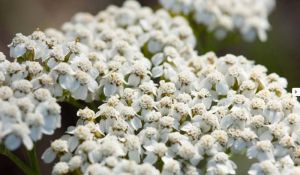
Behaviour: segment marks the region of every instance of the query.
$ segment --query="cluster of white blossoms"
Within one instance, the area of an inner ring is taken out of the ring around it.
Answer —
[[[299,174],[300,152],[300,139],[299,130],[300,126],[299,103],[290,93],[286,92],[287,81],[274,73],[268,75],[265,66],[257,65],[242,56],[227,55],[219,58],[212,52],[202,56],[195,55],[185,62],[174,47],[168,47],[150,58],[149,68],[156,69],[158,65],[168,64],[174,73],[171,77],[164,70],[157,74],[149,74],[147,79],[126,86],[122,91],[116,91],[112,96],[107,96],[104,103],[99,106],[99,111],[95,112],[88,108],[80,109],[77,114],[79,118],[76,127],[69,127],[65,135],[51,143],[51,147],[46,150],[43,155],[43,160],[48,163],[58,158],[59,162],[53,167],[53,173],[58,175],[75,172],[86,175],[113,174],[161,174],[165,175],[180,174],[206,174],[210,175],[229,174],[235,174],[237,166],[230,158],[233,154],[241,154],[257,161],[250,168],[249,175],[262,175]],[[143,71],[148,71],[146,67],[141,67]]]
[[[153,12],[149,7],[141,7],[136,1],[126,1],[123,7],[110,6],[106,10],[101,12],[95,16],[85,13],[76,14],[71,21],[64,24],[61,31],[53,29],[48,29],[44,32],[40,31],[36,31],[28,36],[17,34],[10,45],[10,55],[20,61],[24,60],[28,60],[40,61],[46,69],[43,75],[36,79],[35,83],[39,86],[50,90],[54,96],[62,100],[67,100],[71,98],[88,102],[102,99],[101,95],[109,96],[122,90],[126,85],[137,85],[142,81],[150,80],[150,74],[157,74],[164,67],[167,71],[171,64],[160,65],[157,61],[157,68],[151,71],[151,62],[144,55],[152,55],[163,50],[165,47],[172,47],[169,52],[173,50],[180,50],[180,55],[187,58],[196,52],[192,50],[196,42],[192,30],[182,16],[173,18],[164,10],[160,10]]]
[[[242,56],[227,55],[219,58],[211,52],[199,57],[193,49],[194,40],[188,27],[183,27],[189,31],[184,40],[180,41],[181,35],[175,32],[178,28],[187,23],[181,18],[171,18],[164,10],[153,13],[147,8],[141,8],[135,1],[127,1],[124,6],[120,8],[113,6],[93,17],[85,14],[76,15],[70,23],[65,24],[63,28],[67,35],[80,40],[72,45],[78,52],[68,52],[67,61],[55,61],[53,69],[48,58],[47,64],[51,69],[50,73],[57,72],[56,77],[66,76],[61,80],[57,80],[63,89],[69,90],[73,98],[80,99],[71,89],[75,84],[68,84],[76,79],[73,74],[66,71],[61,74],[57,70],[66,70],[75,71],[71,63],[82,60],[88,60],[97,68],[98,73],[95,79],[99,90],[89,92],[91,99],[100,101],[99,111],[94,111],[88,108],[80,109],[77,114],[79,118],[76,126],[69,127],[64,136],[52,142],[50,147],[44,152],[42,159],[47,163],[58,161],[53,168],[52,173],[58,175],[77,173],[86,175],[113,174],[206,174],[210,175],[225,174],[235,174],[237,166],[230,158],[232,154],[241,154],[258,161],[250,167],[249,174],[262,175],[292,174],[300,171],[296,167],[300,162],[300,141],[299,128],[300,124],[299,101],[286,91],[287,81],[274,73],[268,75],[265,66],[257,65]],[[148,32],[144,26],[149,26],[147,22],[142,22],[145,17],[151,21],[155,19]],[[93,54],[85,58],[82,50],[94,49]],[[98,36],[96,30],[90,30],[89,26],[98,26],[103,33]],[[166,27],[160,26],[158,31],[152,32],[157,23]],[[60,69],[61,64],[71,69]],[[137,18],[135,14],[144,14]]]
[[[18,61],[10,63],[2,58],[0,80],[3,85],[0,90],[1,103],[0,112],[1,118],[0,129],[9,128],[9,134],[1,132],[0,137],[9,149],[17,148],[22,139],[27,148],[32,147],[31,139],[36,140],[40,138],[42,133],[49,134],[59,125],[59,107],[52,96],[62,101],[81,100],[88,104],[101,104],[96,112],[88,108],[80,109],[77,114],[79,119],[76,125],[68,128],[65,135],[51,143],[50,147],[44,152],[42,159],[47,163],[56,161],[52,171],[53,175],[77,174],[90,175],[131,174],[135,175],[154,174],[168,175],[199,174],[217,175],[222,174],[235,174],[238,167],[230,158],[235,154],[241,154],[256,161],[247,172],[251,175],[262,175],[299,174],[300,154],[300,106],[296,98],[286,91],[287,81],[274,73],[268,75],[265,66],[257,65],[242,56],[227,55],[218,58],[213,52],[200,56],[193,49],[196,41],[187,21],[182,16],[171,17],[166,10],[161,9],[155,12],[146,7],[142,7],[135,1],[126,1],[122,7],[110,6],[95,16],[85,13],[79,13],[62,26],[62,30],[48,29],[44,32],[36,31],[28,36],[17,34],[10,45],[10,55]],[[265,31],[268,27],[267,17],[272,1],[263,1],[255,8],[249,5],[250,1],[214,3],[198,0],[197,3],[204,3],[194,10],[198,21],[216,19],[215,13],[222,15],[221,23],[232,24],[232,30],[238,26],[246,38],[251,39],[257,31],[261,40],[265,39]],[[219,34],[226,31],[219,25],[220,21],[215,21],[211,30],[217,30]],[[184,13],[193,13],[189,6],[178,6],[189,9]],[[243,13],[254,15],[251,20]],[[21,123],[23,127],[6,124],[17,124]],[[193,1],[177,1],[189,4]]]
[[[266,31],[270,29],[270,25],[268,21],[268,17],[275,5],[275,0],[160,0],[161,5],[165,8],[176,14],[180,14],[191,17],[191,20],[195,21],[196,23],[205,25],[210,32],[214,32],[215,36],[219,39],[225,38],[228,32],[233,32],[238,31],[243,37],[247,41],[252,41],[257,37],[262,41],[266,41],[267,38]]]
[[[49,135],[53,134],[54,130],[60,127],[60,106],[56,103],[56,99],[52,97],[50,92],[46,89],[35,85],[34,80],[42,75],[43,67],[37,62],[31,61],[27,61],[21,64],[17,62],[11,62],[7,60],[5,55],[0,52],[0,144],[4,144],[5,147],[10,150],[15,150],[23,143],[28,150],[33,149],[33,142],[40,140],[43,134]]]

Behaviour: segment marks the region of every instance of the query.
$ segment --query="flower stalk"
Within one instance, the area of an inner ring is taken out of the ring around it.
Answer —
[[[2,145],[0,147],[0,154],[4,155],[5,156],[11,160],[20,170],[22,170],[23,173],[27,175],[38,175],[39,173],[33,169],[31,168],[27,165],[13,153],[7,149]]]
[[[31,168],[37,173],[35,174],[40,174],[40,170],[38,157],[36,149],[36,146],[34,146],[32,150],[27,151],[28,158],[30,162]]]

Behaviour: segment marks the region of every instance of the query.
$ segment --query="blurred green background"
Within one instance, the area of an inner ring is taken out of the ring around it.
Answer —
[[[299,44],[300,38],[300,0],[279,0],[275,10],[271,15],[270,20],[272,28],[268,35],[268,41],[264,43],[257,41],[253,43],[246,43],[244,42],[232,45],[220,51],[217,55],[222,55],[228,53],[232,53],[238,55],[243,55],[259,64],[265,65],[270,72],[275,72],[288,79],[290,91],[292,87],[300,87],[300,48]],[[114,4],[118,5],[122,4],[123,0],[0,0],[0,50],[7,55],[9,54],[7,46],[9,44],[15,33],[20,32],[27,35],[37,28],[44,29],[48,27],[54,27],[59,28],[63,22],[67,21],[77,12],[88,12],[95,14],[106,7],[110,4]],[[69,106],[64,104],[63,117],[63,126],[54,136],[44,137],[39,143],[38,149],[40,154],[49,146],[50,141],[60,136],[67,126],[74,125],[76,120],[75,115],[75,111]],[[21,173],[9,160],[0,155],[0,174],[6,175],[20,175]],[[157,7],[158,5],[156,0],[139,0],[144,5]],[[50,174],[51,167],[41,163],[43,175]],[[24,157],[25,152],[20,151],[16,153]]]

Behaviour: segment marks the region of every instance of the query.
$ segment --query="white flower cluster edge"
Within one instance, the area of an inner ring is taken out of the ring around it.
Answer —
[[[0,144],[4,144],[7,149],[12,150],[16,150],[23,143],[28,150],[32,149],[34,144],[32,143],[41,139],[43,134],[52,135],[55,129],[59,128],[61,125],[60,107],[57,103],[55,98],[53,97],[48,89],[36,86],[32,80],[41,75],[43,71],[43,67],[37,62],[27,61],[22,64],[15,62],[11,62],[7,60],[5,55],[0,51]]]
[[[253,41],[257,36],[260,41],[267,41],[267,36],[266,32],[271,28],[268,19],[269,14],[271,13],[275,6],[276,0],[160,0],[161,5],[165,8],[176,14],[181,14],[191,18],[195,23],[205,25],[210,32],[214,32],[215,37],[220,40],[225,38],[228,34],[236,31],[240,33],[245,41]]]

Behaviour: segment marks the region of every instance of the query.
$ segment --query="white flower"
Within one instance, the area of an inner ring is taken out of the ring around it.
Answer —
[[[9,64],[8,64],[4,71],[4,74],[6,70],[6,74],[5,78],[6,82],[11,83],[16,80],[20,80],[26,77],[27,75],[27,71],[25,70],[26,66],[22,64],[20,64],[17,62],[13,62]]]
[[[40,113],[43,116],[45,123],[43,130],[44,133],[49,135],[53,134],[55,128],[59,128],[61,125],[60,121],[61,119],[60,113],[61,111],[60,106],[56,103],[52,101],[47,101],[40,103],[36,108],[36,112]]]
[[[73,77],[75,73],[72,69],[70,65],[66,63],[63,62],[58,64],[51,70],[50,74],[55,82],[57,81],[64,89],[71,89],[73,84],[72,83]]]
[[[56,158],[57,154],[63,154],[69,152],[68,140],[64,140],[60,139],[62,140],[56,140],[51,143],[51,147],[46,150],[45,151],[42,156],[42,158],[45,163],[49,163],[53,161]]]
[[[270,160],[264,160],[266,161],[261,161],[263,162],[253,164],[248,172],[251,175],[279,175],[280,173],[273,162]]]
[[[201,83],[203,83],[203,87],[210,90],[215,91],[219,94],[221,95],[225,95],[226,94],[228,90],[228,86],[225,80],[225,79],[224,75],[217,71],[213,72],[212,72],[209,74],[207,76]]]
[[[25,36],[20,33],[18,33],[9,46],[11,48],[10,52],[10,56],[14,58],[17,58],[24,55],[22,54],[25,54],[26,50],[26,41],[27,43],[29,39]]]
[[[6,147],[10,150],[15,150],[23,143],[29,151],[30,150],[33,148],[33,143],[30,137],[29,138],[30,131],[27,125],[25,124],[13,124],[11,127],[11,133],[4,139],[4,143]]]
[[[35,87],[31,79],[42,76],[44,70],[38,62],[25,61],[20,64],[16,62],[9,63],[6,68],[2,69],[0,72],[5,75],[5,81],[2,82],[0,89],[0,101],[1,105],[0,112],[0,122],[2,123],[1,130],[1,144],[3,140],[3,143],[7,149],[16,150],[23,143],[28,151],[33,148],[33,142],[40,140],[43,134],[52,134],[56,128],[60,127],[60,106],[57,104],[55,99],[48,90],[40,87]],[[5,63],[4,59],[2,63]]]
[[[201,88],[200,90],[196,91],[192,91],[191,94],[194,98],[193,97],[193,102],[195,105],[200,104],[201,104],[201,103],[205,105],[206,109],[209,109],[211,106],[213,100],[213,96],[212,96],[211,92],[210,92],[205,88]]]
[[[89,175],[87,174],[94,175],[111,175],[113,174],[110,169],[99,164],[93,164],[87,167],[85,175]]]
[[[219,129],[220,127],[219,121],[217,116],[211,113],[208,112],[200,116],[195,116],[193,119],[196,125],[200,127],[200,128],[203,133],[208,133],[206,132],[212,131],[216,129]]]
[[[181,147],[180,145],[178,149],[177,155],[184,159],[188,161],[193,165],[196,166],[202,158],[202,156],[198,154],[196,147],[189,142],[185,141],[182,141],[181,143]]]
[[[143,65],[144,64],[134,63],[132,67],[132,70],[130,74],[129,75],[128,80],[128,84],[134,86],[138,86],[141,82],[146,81],[147,81],[151,78],[147,75],[152,73],[148,70],[146,69],[148,68]]]
[[[123,115],[123,117],[124,117],[127,122],[128,120],[129,125],[136,130],[140,129],[142,127],[142,123],[140,119],[134,109],[131,107],[123,106],[125,107],[122,107],[121,111],[121,115]]]
[[[248,158],[252,159],[255,158],[256,158],[261,161],[268,160],[274,160],[274,148],[272,144],[269,140],[264,140],[266,141],[260,141],[255,144],[257,145],[254,145],[248,149],[247,154]]]
[[[180,163],[177,161],[171,158],[165,157],[161,160],[163,160],[164,164],[162,172],[162,175],[180,174],[181,172]]]
[[[168,150],[168,149],[165,144],[161,143],[154,143],[153,145],[145,146],[145,148],[147,151],[147,155],[143,161],[148,163],[153,164],[157,162],[159,158],[160,158],[164,157]]]
[[[205,136],[202,136],[196,145],[196,146],[198,149],[200,155],[202,156],[206,154],[210,156],[216,154],[218,152],[217,149],[217,145],[215,144],[215,140],[212,136],[208,135],[203,135]]]
[[[207,169],[208,175],[223,174],[234,174],[236,173],[235,170],[237,167],[235,163],[229,159],[227,154],[222,152],[218,152],[213,158],[209,160],[207,164],[208,168]]]
[[[63,92],[63,91],[62,87],[58,84],[56,84],[52,77],[50,75],[46,74],[42,74],[42,75],[30,81],[33,85],[33,89],[41,88],[45,88],[49,90],[53,96],[58,97],[62,96]]]
[[[70,85],[68,85],[68,88],[71,92],[73,97],[76,99],[86,100],[89,94],[91,93],[95,93],[95,92],[98,87],[98,85],[96,81],[88,74],[82,71],[78,70],[74,75],[73,80],[70,80]]]
[[[278,160],[277,165],[278,169],[279,169],[281,174],[288,174],[288,172],[293,171],[294,165],[294,163],[292,159],[289,155],[286,156]]]
[[[125,142],[125,146],[128,150],[128,155],[129,159],[136,161],[138,163],[140,163],[141,150],[142,152],[140,145],[141,145],[140,141],[138,137],[133,135],[129,135],[125,137],[126,141]]]
[[[77,117],[78,116],[83,120],[94,121],[92,120],[96,119],[96,115],[95,112],[87,107],[83,108],[85,109],[79,109],[77,113]]]
[[[57,162],[59,163],[55,164],[53,169],[52,172],[53,175],[60,175],[67,174],[69,171],[69,167],[67,163],[63,162]]]
[[[224,128],[226,129],[230,127],[231,128],[244,129],[247,123],[249,116],[247,110],[240,108],[234,108],[230,111],[232,112],[227,116],[224,117],[221,122],[222,128]]]
[[[31,133],[30,135],[33,140],[33,141],[37,141],[37,140],[41,139],[43,130],[43,127],[45,123],[42,115],[38,113],[30,113],[26,116],[28,117],[26,121],[27,124],[31,127],[30,129]]]
[[[120,156],[124,156],[125,154],[124,149],[123,151],[122,146],[119,142],[118,144],[117,138],[111,136],[103,139],[101,145],[99,149],[99,151],[102,156],[102,158],[112,156],[118,157]]]
[[[73,157],[72,157],[68,163],[69,164],[69,168],[72,172],[73,171],[80,168],[82,164],[82,162],[83,162],[81,157],[79,156],[75,156]]]
[[[51,68],[53,68],[61,62],[63,62],[64,61],[67,54],[67,50],[61,45],[58,45],[54,46],[52,50],[51,50],[49,55],[50,57],[47,62],[47,65]]]
[[[109,72],[105,78],[101,83],[100,81],[100,86],[103,86],[103,89],[104,95],[108,97],[112,95],[121,90],[122,86],[125,82],[122,74],[117,73],[115,72],[111,72],[110,74]]]

